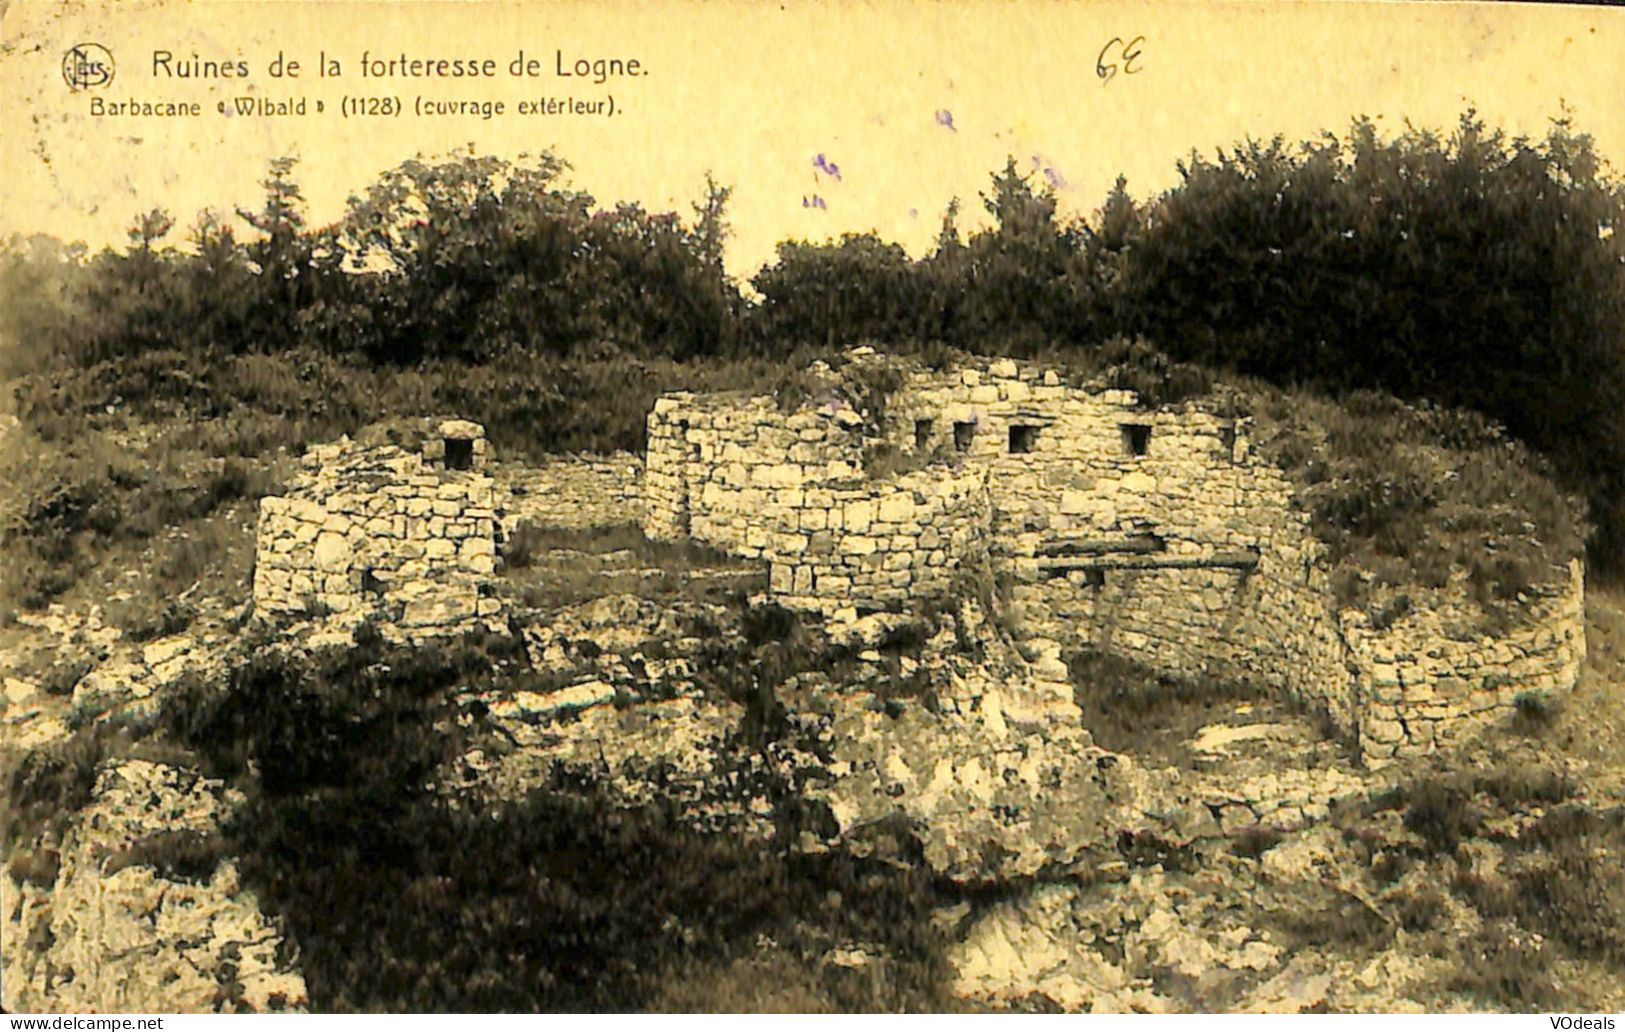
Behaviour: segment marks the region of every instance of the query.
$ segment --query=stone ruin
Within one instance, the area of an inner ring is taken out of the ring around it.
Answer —
[[[488,593],[498,562],[502,493],[487,471],[492,454],[482,426],[461,419],[440,422],[421,449],[410,450],[395,444],[360,445],[347,439],[310,449],[302,459],[302,471],[284,494],[260,500],[253,590],[255,613],[267,617],[340,616],[350,623],[369,618],[408,637],[462,629],[498,618],[502,602]]]
[[[1056,373],[1004,359],[942,372],[916,370],[902,375],[862,414],[836,385],[787,413],[770,397],[673,393],[658,399],[649,417],[644,491],[646,534],[656,540],[691,538],[769,566],[771,591],[784,605],[845,622],[867,613],[904,611],[949,594],[961,569],[987,570],[1011,584],[1007,616],[1053,669],[1060,651],[1090,649],[1119,654],[1172,673],[1254,683],[1327,715],[1370,765],[1447,746],[1511,710],[1523,694],[1553,695],[1573,689],[1584,655],[1583,568],[1574,560],[1562,585],[1532,595],[1520,627],[1498,637],[1471,630],[1449,604],[1421,605],[1384,628],[1336,602],[1324,545],[1314,537],[1285,473],[1252,448],[1249,419],[1229,417],[1211,402],[1147,409],[1131,391],[1065,385]],[[1059,713],[1071,699],[1063,668],[1049,673]],[[881,369],[881,360],[859,348],[852,361]],[[877,455],[901,471],[874,475]]]
[[[1524,696],[1554,696],[1573,689],[1584,657],[1584,568],[1573,561],[1559,584],[1531,589],[1516,627],[1487,635],[1462,604],[1440,597],[1380,625],[1336,600],[1326,547],[1315,538],[1285,473],[1252,447],[1252,424],[1210,400],[1147,408],[1131,391],[1065,384],[1055,372],[1003,359],[941,371],[898,370],[859,352],[853,367],[892,372],[854,405],[852,385],[834,376],[788,412],[772,397],[678,392],[659,398],[650,414],[639,504],[644,531],[653,540],[693,539],[768,567],[770,592],[780,603],[844,624],[869,614],[908,612],[976,586],[1006,585],[1002,615],[1034,661],[1035,706],[1050,720],[1076,718],[1063,655],[1083,649],[1118,654],[1172,674],[1264,686],[1329,719],[1371,765],[1451,745],[1515,708]],[[419,448],[348,441],[311,449],[285,495],[262,499],[254,583],[255,612],[270,618],[337,614],[350,623],[369,618],[397,637],[415,638],[501,622],[504,607],[494,592],[508,493],[489,475],[490,447],[478,424],[448,419]]]

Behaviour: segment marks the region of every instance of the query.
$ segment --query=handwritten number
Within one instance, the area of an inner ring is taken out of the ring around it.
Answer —
[[[1120,72],[1125,75],[1135,74],[1142,70],[1137,63],[1142,53],[1141,46],[1146,38],[1142,35],[1133,38],[1125,43],[1121,37],[1112,37],[1102,48],[1097,58],[1096,72],[1103,86],[1114,78]],[[1115,51],[1116,60],[1108,61],[1108,55]]]

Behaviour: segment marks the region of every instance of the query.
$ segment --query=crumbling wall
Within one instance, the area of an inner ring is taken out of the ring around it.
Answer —
[[[1480,632],[1468,614],[1439,609],[1417,609],[1384,628],[1374,627],[1365,613],[1351,609],[1343,612],[1343,634],[1349,647],[1363,705],[1360,740],[1364,757],[1369,764],[1452,745],[1485,725],[1510,716],[1523,696],[1535,703],[1573,689],[1586,655],[1583,563],[1572,560],[1564,583],[1529,600],[1525,624],[1505,634],[1491,635]]]
[[[604,456],[572,456],[547,459],[533,465],[504,464],[494,473],[500,486],[506,489],[507,507],[502,526],[510,531],[521,522],[550,528],[578,529],[643,523],[645,512],[642,484],[644,459],[629,453],[617,453]]]
[[[963,561],[984,551],[992,517],[984,472],[925,469],[905,476],[844,488],[806,489],[775,523],[764,554],[770,563],[770,588],[786,606],[828,612],[899,609],[907,602],[946,595],[954,574]]]
[[[771,398],[730,395],[696,396],[686,392],[664,396],[656,402],[648,421],[648,454],[644,480],[646,534],[655,541],[692,538],[747,559],[764,558],[769,545],[770,527],[807,508],[805,489],[863,475],[863,421],[843,403],[832,403],[786,415],[780,412]]]
[[[954,565],[984,553],[1011,579],[1014,616],[1035,647],[1108,650],[1175,673],[1269,686],[1329,715],[1374,762],[1443,745],[1511,708],[1519,695],[1572,689],[1584,652],[1582,574],[1576,562],[1566,588],[1531,601],[1518,630],[1492,637],[1450,631],[1474,623],[1426,606],[1385,630],[1338,606],[1324,552],[1283,471],[1251,449],[1249,420],[1228,415],[1223,398],[1149,409],[1130,391],[1068,386],[1056,374],[1002,359],[944,373],[914,372],[882,407],[881,438],[918,471],[899,478],[862,480],[864,420],[837,401],[785,416],[766,398],[667,396],[651,414],[645,520],[651,537],[693,536],[740,555],[769,561],[771,590],[789,604],[830,613],[895,607],[946,591]]]
[[[953,452],[987,471],[997,553],[1016,580],[1013,596],[1026,632],[1071,647],[1115,652],[1172,672],[1285,686],[1352,730],[1354,701],[1326,576],[1314,561],[1322,549],[1292,504],[1292,488],[1279,470],[1251,451],[1246,422],[1194,405],[1148,410],[1127,390],[1089,391],[1063,385],[1057,375],[999,359],[984,368],[915,376],[891,406],[890,436],[903,448]]]
[[[497,613],[501,604],[480,592],[496,571],[500,499],[491,477],[472,468],[451,468],[388,445],[360,449],[345,441],[311,449],[304,458],[302,475],[285,494],[260,500],[254,581],[255,612],[267,615],[375,614],[385,621],[413,630],[455,625]],[[482,446],[468,451],[481,466],[487,450]],[[483,445],[483,434],[460,439]]]
[[[843,400],[833,398],[791,414],[781,412],[771,398],[682,394],[660,398],[649,418],[649,451],[644,481],[646,534],[655,539],[690,537],[748,559],[762,559],[770,565],[770,589],[788,606],[825,612],[896,609],[911,599],[941,594],[971,546],[983,549],[991,515],[983,473],[926,469],[904,477],[869,479],[864,474],[864,422]]]

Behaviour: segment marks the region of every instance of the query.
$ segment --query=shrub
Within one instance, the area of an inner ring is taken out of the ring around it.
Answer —
[[[60,659],[51,664],[41,681],[40,687],[48,694],[58,696],[70,696],[78,684],[93,668],[92,662],[86,659]]]
[[[126,635],[130,640],[139,643],[180,633],[189,627],[196,615],[196,610],[191,606],[173,599],[166,599],[157,612],[142,610],[131,614],[123,624]]]
[[[521,521],[508,536],[504,544],[502,554],[506,567],[514,569],[528,568],[539,555],[545,539],[544,530],[529,521]]]
[[[1585,530],[1576,506],[1548,477],[1546,464],[1480,415],[1425,406],[1414,406],[1375,392],[1356,392],[1337,402],[1300,391],[1285,392],[1251,382],[1243,387],[1245,401],[1257,418],[1256,445],[1296,483],[1298,500],[1308,510],[1313,534],[1328,545],[1335,593],[1342,606],[1372,604],[1375,588],[1397,589],[1372,607],[1373,624],[1382,628],[1405,614],[1413,604],[1412,588],[1445,588],[1455,571],[1464,571],[1468,588],[1490,623],[1511,621],[1520,611],[1520,594],[1551,586],[1568,574],[1563,564],[1583,551]]]
[[[1262,690],[1246,684],[1203,677],[1186,677],[1158,671],[1134,660],[1111,653],[1083,649],[1067,658],[1076,703],[1082,712],[1083,724],[1102,748],[1167,763],[1188,763],[1187,739],[1201,726],[1215,719],[1215,708],[1230,709],[1237,701],[1262,698]]]
[[[0,822],[0,844],[7,853],[60,832],[72,815],[90,802],[99,772],[108,761],[128,753],[133,737],[128,728],[106,721],[82,728],[60,743],[26,752],[14,752],[0,762],[0,781],[6,788],[7,808]]]
[[[1483,815],[1472,804],[1471,795],[1459,785],[1441,779],[1428,779],[1411,786],[1405,795],[1407,805],[1403,818],[1404,827],[1422,838],[1431,854],[1454,855],[1463,839],[1475,837],[1483,828]]]
[[[1485,414],[1552,461],[1566,488],[1589,496],[1598,531],[1591,558],[1601,568],[1616,569],[1625,555],[1625,477],[1625,249],[1623,193],[1605,176],[1590,139],[1561,117],[1539,142],[1491,131],[1469,110],[1449,138],[1418,128],[1384,140],[1369,121],[1357,121],[1343,140],[1328,135],[1297,147],[1255,141],[1180,165],[1182,182],[1149,205],[1131,243],[1121,252],[1113,293],[1122,332],[1142,333],[1180,360],[1239,370],[1283,385],[1314,384],[1334,394],[1368,387]]]
[[[1579,803],[1557,807],[1537,821],[1515,844],[1520,861],[1510,865],[1511,877],[1492,881],[1468,879],[1462,884],[1471,903],[1488,918],[1515,921],[1517,925],[1560,943],[1579,956],[1617,963],[1625,958],[1625,937],[1620,921],[1625,915],[1625,877],[1616,858],[1625,843],[1625,819],[1617,812],[1599,813]]]
[[[1479,935],[1459,943],[1456,973],[1448,982],[1449,987],[1516,1012],[1546,1011],[1561,1006],[1561,997],[1552,976],[1552,951],[1539,940],[1506,921],[1489,924]]]
[[[1550,694],[1542,691],[1522,691],[1513,698],[1516,720],[1522,725],[1529,728],[1541,728],[1550,724],[1554,716],[1555,704]]]
[[[157,832],[146,836],[113,853],[103,862],[101,873],[105,878],[129,866],[150,866],[159,877],[174,881],[207,882],[226,856],[224,839],[217,835],[209,835],[193,830],[179,829]]]

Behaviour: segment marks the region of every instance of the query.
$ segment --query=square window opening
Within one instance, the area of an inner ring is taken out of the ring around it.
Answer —
[[[929,419],[916,419],[914,423],[914,442],[916,450],[923,450],[929,446],[933,428],[933,421]]]
[[[360,582],[360,589],[361,593],[374,596],[379,596],[383,594],[387,584],[376,575],[372,568],[366,568],[361,571]]]
[[[1034,425],[1026,425],[1016,424],[1009,427],[1008,450],[1010,454],[1027,454],[1033,451],[1037,440],[1039,427]]]
[[[445,468],[453,470],[472,470],[474,461],[474,443],[472,439],[466,438],[449,438],[444,439],[444,460]]]
[[[1133,456],[1143,456],[1147,454],[1152,428],[1149,424],[1121,424],[1120,428],[1122,443],[1125,454]]]
[[[968,451],[974,438],[976,430],[976,422],[955,422],[953,428],[955,449],[961,452]]]
[[[1103,588],[1106,583],[1106,571],[1103,569],[1087,569],[1083,571],[1083,582],[1086,587],[1095,588]]]

